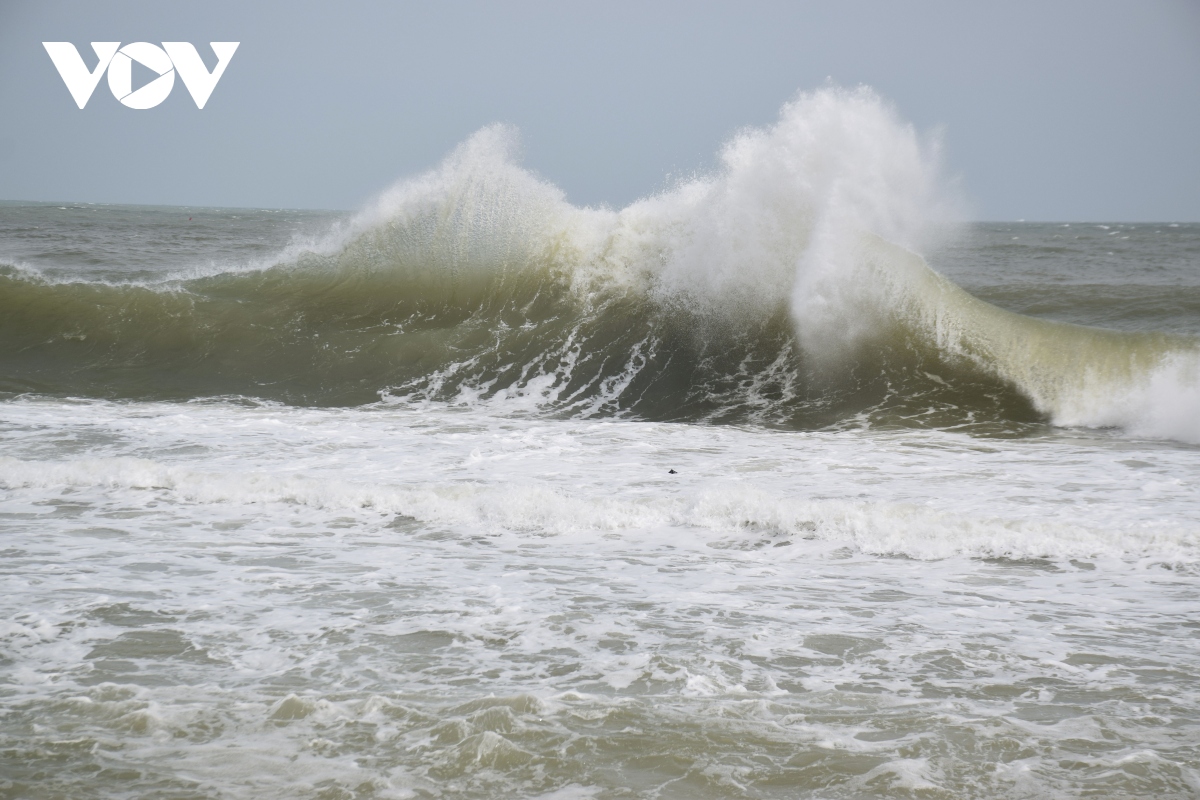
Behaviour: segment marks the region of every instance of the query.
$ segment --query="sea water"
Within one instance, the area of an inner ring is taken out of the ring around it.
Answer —
[[[1190,798],[1200,793],[1200,347],[1200,224],[942,224],[947,206],[933,150],[872,93],[825,90],[788,104],[776,125],[731,139],[719,169],[622,209],[580,209],[512,160],[510,130],[485,128],[429,173],[406,180],[359,213],[9,203],[0,207],[0,790],[2,798],[643,798]]]

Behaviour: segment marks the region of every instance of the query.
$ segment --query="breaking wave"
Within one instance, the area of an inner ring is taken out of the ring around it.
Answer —
[[[557,189],[517,165],[515,132],[501,125],[483,129],[462,144],[435,170],[402,182],[316,245],[294,246],[266,265],[148,284],[52,281],[13,267],[0,267],[0,391],[153,398],[243,395],[294,403],[349,404],[379,401],[493,404],[545,413],[721,421],[797,427],[848,424],[966,426],[1003,432],[1038,423],[1123,428],[1138,434],[1200,442],[1200,346],[1194,338],[1151,333],[1127,333],[1039,320],[1000,310],[965,293],[922,261],[938,222],[952,212],[937,167],[937,152],[870,90],[825,89],[787,103],[773,127],[741,131],[723,149],[719,170],[618,210],[574,207]]]

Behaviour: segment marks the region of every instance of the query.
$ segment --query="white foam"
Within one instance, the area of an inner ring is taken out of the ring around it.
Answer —
[[[1066,407],[1055,410],[1054,419],[1057,424],[1120,427],[1135,435],[1173,439],[1200,445],[1200,353],[1177,352],[1166,355],[1159,364],[1133,382],[1111,383],[1095,381],[1092,390],[1074,397]]]
[[[1149,467],[1097,467],[1104,454],[1059,441],[1047,445],[970,447],[969,440],[951,434],[797,433],[711,429],[706,426],[500,418],[482,410],[384,408],[323,412],[271,407],[238,411],[213,407],[162,407],[161,415],[132,416],[108,404],[88,404],[82,413],[101,425],[164,446],[177,436],[195,446],[197,432],[212,431],[214,452],[238,453],[227,467],[213,461],[190,464],[128,455],[48,460],[0,456],[0,485],[11,491],[101,490],[178,504],[288,505],[321,511],[397,515],[429,524],[562,536],[615,532],[634,537],[665,530],[689,530],[706,542],[817,541],[870,553],[893,553],[927,560],[955,556],[1147,559],[1190,564],[1200,553],[1200,526],[1184,521],[1200,498],[1200,490],[1169,450],[1142,456]],[[264,440],[288,449],[286,459],[255,454]],[[1163,517],[1150,521],[1139,508],[1150,491]],[[459,431],[434,448],[425,431]],[[9,407],[37,415],[37,404]],[[1064,495],[1057,486],[1077,486],[1076,494]],[[668,465],[686,478],[667,476]]]
[[[1191,447],[1112,436],[1052,435],[1022,440],[975,439],[942,431],[808,433],[614,420],[539,419],[468,407],[301,408],[239,402],[135,403],[26,398],[0,403],[0,526],[6,549],[0,585],[0,642],[6,665],[5,778],[17,783],[31,775],[61,794],[197,792],[240,798],[288,798],[320,791],[380,796],[582,797],[624,792],[635,773],[650,793],[685,778],[708,795],[772,793],[785,781],[820,792],[838,770],[844,791],[986,795],[1015,783],[1029,796],[1068,796],[1084,762],[1105,790],[1130,785],[1105,778],[1118,761],[1137,768],[1137,781],[1183,797],[1195,782],[1186,757],[1196,736],[1194,617],[1200,495]],[[1050,555],[1051,562],[986,561],[991,555]],[[997,772],[995,757],[1020,751],[1021,761]],[[816,759],[807,774],[793,759]]]

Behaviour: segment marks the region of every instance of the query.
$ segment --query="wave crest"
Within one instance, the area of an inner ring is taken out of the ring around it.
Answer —
[[[575,414],[633,414],[658,419],[704,419],[805,427],[865,421],[869,424],[965,425],[1007,432],[1046,418],[1063,425],[1122,426],[1138,433],[1200,441],[1191,410],[1200,405],[1200,349],[1194,339],[1083,328],[1010,314],[972,297],[935,272],[917,256],[955,207],[938,166],[936,141],[924,140],[872,91],[864,89],[808,92],[785,106],[774,126],[741,131],[725,146],[717,170],[619,210],[575,207],[554,187],[518,166],[516,131],[502,125],[485,128],[457,147],[438,168],[398,184],[318,244],[288,249],[273,265],[150,286],[50,282],[17,270],[0,271],[1,390],[136,396],[252,395],[305,403],[360,403],[380,398],[475,403]]]

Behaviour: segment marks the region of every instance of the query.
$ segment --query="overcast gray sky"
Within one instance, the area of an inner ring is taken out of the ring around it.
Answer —
[[[526,165],[561,187],[573,203],[619,206],[664,187],[675,176],[711,167],[721,143],[742,126],[767,124],[797,91],[836,84],[872,86],[921,130],[942,129],[948,172],[959,177],[979,219],[1200,221],[1200,0],[988,2],[440,2],[0,2],[0,199],[274,207],[354,208],[398,178],[430,167],[474,129],[501,120],[522,130]],[[73,41],[92,67],[91,41],[193,41],[212,68],[210,41],[240,41],[240,47],[204,109],[199,111],[180,82],[161,106],[146,110],[124,108],[102,80],[84,111],[77,108],[44,49],[42,41]]]

